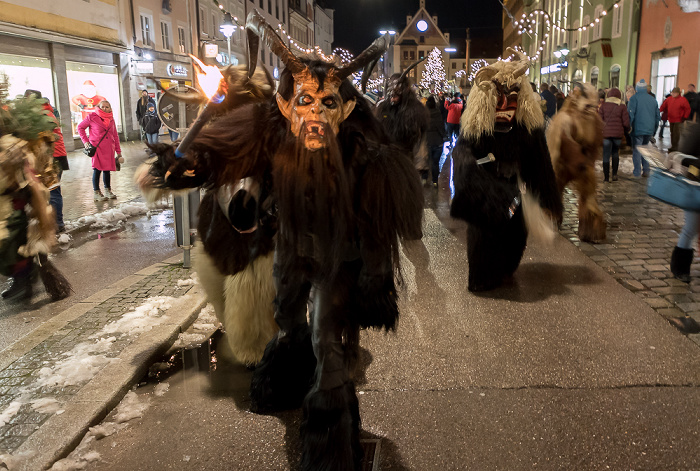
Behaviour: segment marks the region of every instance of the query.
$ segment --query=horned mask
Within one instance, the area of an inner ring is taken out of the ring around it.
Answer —
[[[388,46],[390,40],[386,36],[378,38],[363,52],[344,67],[338,67],[332,62],[326,62],[328,69],[324,78],[317,77],[306,63],[292,53],[277,33],[269,26],[258,12],[254,11],[249,14],[246,25],[249,47],[249,75],[255,70],[260,38],[264,41],[273,53],[279,57],[292,75],[294,84],[291,98],[287,99],[277,92],[276,99],[281,113],[290,123],[291,132],[297,137],[304,140],[303,145],[310,150],[317,150],[323,148],[332,136],[326,136],[327,131],[337,135],[341,124],[352,112],[356,103],[354,98],[343,102],[340,91],[340,87],[346,78],[359,69],[364,68],[363,81],[363,90],[372,69]]]

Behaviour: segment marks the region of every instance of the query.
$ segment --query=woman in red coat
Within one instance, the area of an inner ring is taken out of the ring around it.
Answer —
[[[119,140],[110,103],[106,100],[99,103],[96,112],[89,114],[77,127],[81,139],[87,149],[88,144],[97,147],[97,151],[92,158],[94,201],[103,201],[109,199],[117,199],[116,195],[111,191],[110,178],[110,171],[116,171],[115,151],[120,162],[123,162]],[[104,194],[100,191],[99,184],[100,173],[103,173],[103,179],[105,190]],[[89,137],[86,133],[87,128],[89,132]]]

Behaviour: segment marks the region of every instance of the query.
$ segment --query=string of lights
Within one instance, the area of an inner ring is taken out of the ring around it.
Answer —
[[[331,62],[335,60],[335,58],[333,54],[329,56],[325,55],[321,48],[317,45],[312,48],[307,48],[295,41],[284,29],[281,23],[278,25],[277,32],[280,33],[283,38],[286,37],[288,40],[291,46],[295,47],[298,50],[307,54],[311,54],[315,52],[317,54],[326,62]]]
[[[611,12],[615,9],[619,8],[619,4],[621,0],[616,0],[615,3],[606,10],[602,10],[599,16],[592,21],[587,25],[583,25],[576,28],[572,28],[562,27],[559,22],[552,22],[549,14],[543,10],[535,10],[527,14],[523,13],[520,20],[515,20],[515,23],[518,28],[518,34],[522,34],[526,32],[533,33],[533,28],[539,19],[539,16],[543,16],[546,24],[548,28],[551,27],[558,31],[565,31],[569,32],[574,31],[585,31],[589,28],[592,28]]]
[[[242,28],[245,26],[239,22],[241,21],[233,14],[225,9],[223,5],[222,5],[216,0],[212,0],[215,5],[221,10],[224,15],[229,14],[237,26],[241,27]]]

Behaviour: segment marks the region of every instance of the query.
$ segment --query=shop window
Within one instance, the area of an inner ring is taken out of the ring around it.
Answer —
[[[614,38],[622,36],[623,22],[623,12],[624,0],[622,0],[617,4],[617,8],[613,8],[612,23],[612,37]]]
[[[187,48],[186,35],[186,31],[184,27],[178,26],[178,49],[181,54],[187,54],[188,52]]]
[[[98,103],[103,100],[109,101],[112,107],[114,119],[117,126],[117,131],[122,133],[121,112],[121,103],[119,89],[119,77],[117,67],[71,62],[66,61],[66,70],[67,84],[70,101],[71,118],[73,133],[73,137],[78,137],[77,130],[77,125],[95,111]]]
[[[593,36],[593,41],[600,39],[602,36],[602,32],[603,20],[602,13],[604,9],[602,5],[597,5],[595,11],[594,17]]]
[[[409,56],[410,60],[415,60],[415,51],[411,50],[410,52],[409,50]]]
[[[589,43],[589,32],[590,16],[586,15],[583,20],[583,25],[582,27],[583,29],[581,33],[581,47],[588,47]]]
[[[152,28],[152,17],[148,15],[140,14],[141,31],[142,39],[144,46],[149,47],[153,47]]]
[[[453,70],[456,69],[456,62],[452,62],[452,68]]]
[[[418,55],[418,57],[419,59],[423,59],[425,57],[424,52],[423,50],[419,50]]]
[[[160,25],[161,27],[161,31],[162,47],[167,50],[171,50],[170,43],[170,26],[168,23],[164,22],[161,21]]]
[[[419,38],[419,42],[422,43],[426,42],[425,41],[425,37],[421,35]]]
[[[403,51],[403,60],[408,60],[408,51]]]
[[[49,59],[4,54],[0,54],[0,75],[4,74],[10,78],[8,85],[8,97],[13,98],[19,95],[23,95],[26,89],[29,88],[40,91],[42,95],[50,100],[52,105],[56,106],[54,94],[53,78]]]

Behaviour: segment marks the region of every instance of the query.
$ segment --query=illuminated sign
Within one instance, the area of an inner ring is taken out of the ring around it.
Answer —
[[[210,58],[215,58],[218,54],[218,45],[216,44],[205,44],[204,47],[205,53],[205,57]]]
[[[276,66],[273,70],[273,75],[274,79],[278,80],[280,75],[279,70]]]
[[[135,69],[135,73],[138,74],[153,74],[154,70],[154,67],[153,62],[139,61],[135,61],[134,63]]]
[[[548,66],[546,66],[542,67],[540,71],[542,75],[553,73],[557,72],[564,68],[568,68],[568,62],[565,62],[561,63],[555,63]]]
[[[419,31],[424,32],[428,29],[428,24],[425,20],[421,20],[417,22],[416,26]]]
[[[168,64],[166,68],[166,70],[169,76],[187,77],[188,75],[188,71],[186,67],[182,65],[176,64]]]

